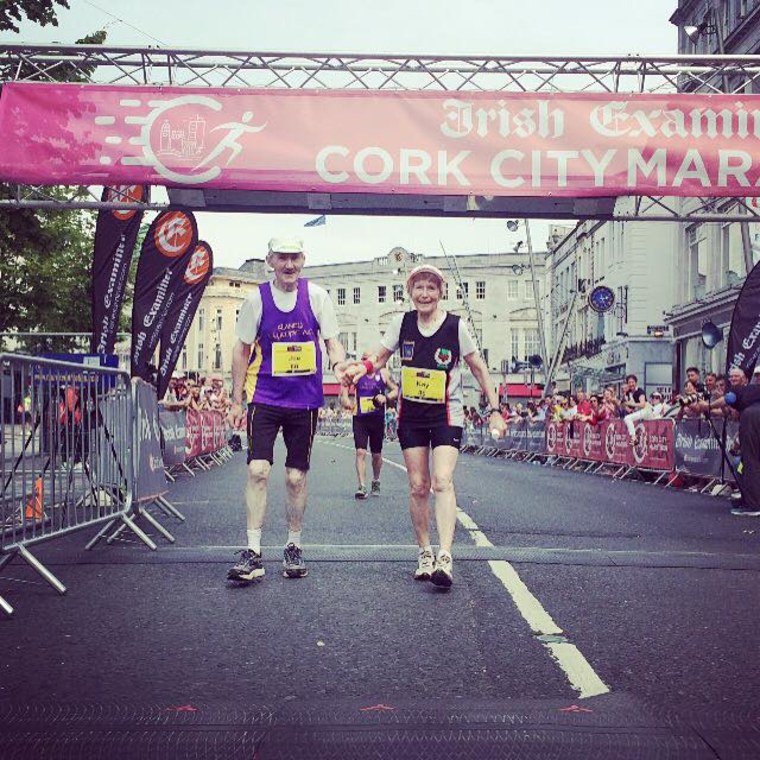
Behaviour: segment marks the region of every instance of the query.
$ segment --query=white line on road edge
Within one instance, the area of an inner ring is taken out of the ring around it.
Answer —
[[[502,583],[510,595],[519,612],[540,640],[545,637],[554,639],[540,641],[565,674],[572,688],[579,692],[580,698],[587,698],[607,693],[611,690],[600,678],[577,647],[566,640],[561,629],[523,582],[514,568],[509,562],[502,560],[488,561],[492,572]],[[457,506],[457,518],[478,547],[493,547],[493,545],[470,516]],[[383,457],[384,462],[406,472],[406,467]],[[331,442],[331,445],[349,450],[354,448]]]

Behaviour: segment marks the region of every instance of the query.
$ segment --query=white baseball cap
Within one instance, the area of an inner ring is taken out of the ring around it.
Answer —
[[[269,253],[282,253],[297,254],[304,253],[304,244],[302,239],[297,237],[277,237],[270,240],[268,246]]]
[[[434,266],[429,264],[422,264],[412,269],[407,278],[406,285],[408,291],[410,291],[415,278],[421,275],[426,274],[431,276],[438,280],[439,284],[442,290],[445,282],[445,278],[441,270]]]

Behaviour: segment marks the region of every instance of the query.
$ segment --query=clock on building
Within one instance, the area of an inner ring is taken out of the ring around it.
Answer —
[[[588,297],[589,306],[595,311],[599,313],[603,313],[609,311],[614,306],[615,300],[615,296],[613,290],[606,286],[601,285],[594,288],[590,293]]]

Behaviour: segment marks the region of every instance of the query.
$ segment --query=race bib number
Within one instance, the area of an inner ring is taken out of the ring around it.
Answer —
[[[377,408],[375,407],[373,397],[359,397],[359,403],[360,413],[365,414],[371,413],[377,411]]]
[[[312,342],[278,342],[272,344],[272,372],[273,376],[311,375],[316,373],[316,345]]]
[[[402,398],[430,403],[444,403],[446,386],[446,372],[442,370],[421,369],[410,367],[402,367],[401,375],[402,383]]]

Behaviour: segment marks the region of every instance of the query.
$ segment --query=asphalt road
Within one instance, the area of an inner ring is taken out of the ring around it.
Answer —
[[[265,579],[239,588],[225,582],[226,571],[246,539],[243,505],[244,454],[220,468],[171,485],[168,497],[186,515],[186,522],[161,518],[178,540],[153,552],[131,539],[85,551],[88,531],[35,548],[35,552],[69,588],[61,597],[17,559],[0,574],[0,593],[16,607],[14,619],[0,619],[0,724],[11,730],[8,757],[96,756],[84,740],[71,740],[81,720],[96,734],[105,724],[124,756],[146,756],[112,733],[119,725],[134,742],[135,714],[152,726],[170,716],[202,726],[208,744],[212,725],[233,744],[217,756],[193,750],[194,756],[245,757],[260,725],[288,726],[288,733],[270,732],[269,756],[280,757],[277,747],[316,746],[315,734],[293,734],[293,726],[343,726],[342,738],[313,756],[348,757],[345,740],[356,717],[380,721],[378,742],[391,741],[385,720],[410,721],[406,736],[424,740],[436,726],[475,725],[475,734],[443,741],[483,757],[760,757],[760,647],[757,639],[760,566],[760,519],[732,517],[724,500],[538,466],[462,455],[455,478],[460,517],[455,544],[455,585],[448,594],[411,578],[417,556],[409,520],[403,457],[395,444],[387,445],[381,498],[354,501],[353,450],[349,439],[318,439],[314,449],[304,540],[309,577],[287,580],[280,574],[281,548],[286,536],[281,447],[277,451],[264,538]],[[242,720],[247,726],[244,739],[232,739]],[[488,732],[510,727],[506,739]],[[487,746],[504,750],[489,756]]]

